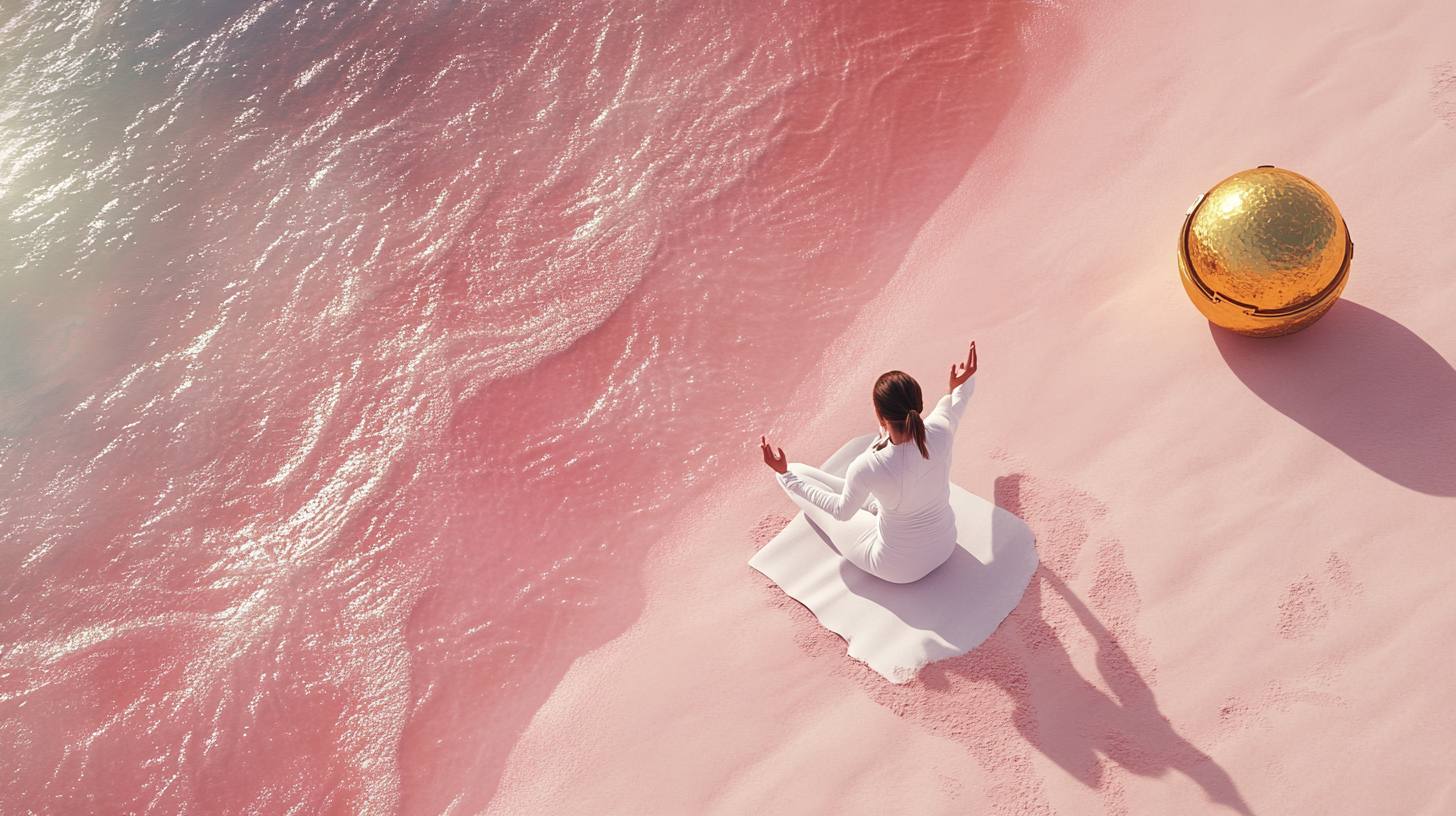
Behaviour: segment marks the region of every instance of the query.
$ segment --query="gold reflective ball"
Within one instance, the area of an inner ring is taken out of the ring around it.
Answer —
[[[1292,333],[1313,324],[1335,303],[1347,280],[1354,248],[1348,230],[1332,198],[1315,183],[1296,173],[1272,167],[1262,167],[1230,176],[1199,198],[1189,210],[1179,240],[1179,265],[1183,285],[1194,305],[1213,323],[1240,334],[1267,337]]]

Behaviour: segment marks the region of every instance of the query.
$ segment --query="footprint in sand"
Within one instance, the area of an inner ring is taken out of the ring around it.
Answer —
[[[1328,556],[1324,574],[1318,578],[1306,573],[1290,584],[1278,606],[1279,614],[1276,630],[1285,639],[1296,641],[1309,641],[1328,623],[1331,606],[1339,607],[1363,592],[1362,586],[1354,577],[1348,562],[1334,550]]]
[[[1257,696],[1231,696],[1219,710],[1219,725],[1212,737],[1212,744],[1218,744],[1243,731],[1274,729],[1276,715],[1287,713],[1300,704],[1328,708],[1340,708],[1346,705],[1345,700],[1332,691],[1342,676],[1343,664],[1337,661],[1320,664],[1292,681],[1271,679]],[[1278,618],[1274,628],[1280,636],[1291,641],[1311,641],[1327,624],[1333,609],[1338,609],[1358,599],[1365,592],[1346,558],[1335,551],[1330,551],[1321,575],[1303,574],[1289,584],[1278,606]],[[1271,772],[1276,779],[1281,775]]]
[[[1447,62],[1431,67],[1432,82],[1430,88],[1433,109],[1437,116],[1449,127],[1456,129],[1456,63]]]

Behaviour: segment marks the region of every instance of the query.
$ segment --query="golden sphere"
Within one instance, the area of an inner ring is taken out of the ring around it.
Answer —
[[[1347,280],[1354,248],[1345,223],[1331,197],[1312,181],[1294,172],[1266,166],[1238,173],[1219,183],[1190,207],[1179,238],[1179,266],[1184,288],[1199,311],[1215,324],[1244,335],[1267,337],[1292,333],[1313,324],[1335,303]]]

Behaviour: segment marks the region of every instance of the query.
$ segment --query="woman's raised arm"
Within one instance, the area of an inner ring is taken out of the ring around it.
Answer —
[[[953,391],[968,380],[976,373],[978,363],[975,342],[971,341],[967,359],[964,364],[952,364],[950,374],[949,391]]]

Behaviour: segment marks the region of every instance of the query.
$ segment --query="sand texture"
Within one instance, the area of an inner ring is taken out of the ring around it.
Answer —
[[[772,432],[795,461],[819,461],[848,438],[874,429],[867,389],[879,371],[902,367],[939,392],[946,367],[977,339],[981,381],[958,435],[953,480],[1028,521],[1043,561],[1020,605],[984,645],[896,687],[845,655],[843,644],[744,563],[794,512],[746,439],[739,469],[725,472],[703,515],[682,519],[649,558],[644,614],[626,634],[576,662],[514,749],[489,813],[552,813],[1434,814],[1456,812],[1456,683],[1451,682],[1456,622],[1456,320],[1456,2],[1171,2],[1139,0],[1041,12],[1027,85],[991,145],[919,235],[898,275],[831,349]],[[1262,164],[1283,166],[1314,179],[1338,202],[1357,246],[1344,299],[1312,329],[1284,338],[1254,341],[1211,328],[1180,290],[1174,246],[1184,212],[1197,195],[1232,172]]]

